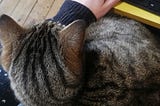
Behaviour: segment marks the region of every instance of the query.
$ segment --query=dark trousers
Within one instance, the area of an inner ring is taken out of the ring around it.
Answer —
[[[3,70],[1,66],[0,67],[0,106],[17,106],[19,102],[18,101],[15,97],[13,92],[10,87],[10,82],[8,78],[8,74]]]

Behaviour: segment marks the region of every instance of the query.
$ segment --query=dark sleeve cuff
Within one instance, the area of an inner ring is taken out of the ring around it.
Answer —
[[[53,21],[58,22],[64,25],[67,25],[74,21],[78,19],[81,19],[85,21],[87,25],[88,25],[93,22],[96,21],[96,17],[95,16],[88,8],[81,4],[77,2],[69,0],[65,0],[65,1],[59,11],[56,16],[52,18]]]

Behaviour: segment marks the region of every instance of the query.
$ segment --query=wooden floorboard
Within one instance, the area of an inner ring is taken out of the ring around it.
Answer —
[[[0,14],[4,14],[11,15],[12,11],[13,12],[20,0],[1,0],[0,7]]]
[[[26,26],[28,26],[32,24],[36,24],[44,20],[46,17],[54,1],[55,0],[38,0],[38,1],[32,11],[29,15],[25,23],[23,24]]]
[[[15,9],[11,15],[20,25],[23,25],[26,20],[28,16],[31,12],[35,5],[38,1],[39,0],[20,0],[19,4],[17,5]]]
[[[57,12],[64,1],[65,0],[0,0],[0,15],[2,14],[6,14],[10,16],[16,20],[19,24],[25,26],[23,27],[28,27],[38,23],[46,19],[53,17]]]

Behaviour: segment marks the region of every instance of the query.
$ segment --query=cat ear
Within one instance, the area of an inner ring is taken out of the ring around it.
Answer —
[[[19,34],[25,31],[24,30],[20,25],[19,25],[10,17],[4,14],[0,16],[0,35],[1,33],[0,37],[2,41],[11,40],[13,39],[8,39],[8,37],[13,37],[21,35]],[[7,40],[6,38],[7,36]]]
[[[82,57],[83,59],[82,52],[85,37],[85,33],[86,25],[84,21],[82,20],[77,20],[73,22],[67,26],[62,30],[59,33],[60,43],[61,47],[62,45],[61,50],[65,60],[65,63],[70,71],[75,75],[78,77],[80,77],[82,72]]]
[[[20,35],[20,33],[24,32],[24,29],[17,24],[12,18],[6,15],[1,15],[0,18],[0,41],[3,49],[2,52],[1,58],[2,64],[5,70],[8,70],[11,60],[11,56],[13,47],[13,42],[16,42],[18,38]]]

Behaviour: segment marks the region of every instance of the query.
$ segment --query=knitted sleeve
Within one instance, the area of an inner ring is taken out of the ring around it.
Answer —
[[[56,16],[51,19],[52,20],[56,22],[58,22],[64,25],[67,25],[75,20],[80,19],[84,20],[86,23],[88,25],[93,22],[96,21],[96,18],[94,14],[85,6],[84,6],[81,4],[77,2],[69,0],[65,0],[65,2],[64,2]]]

